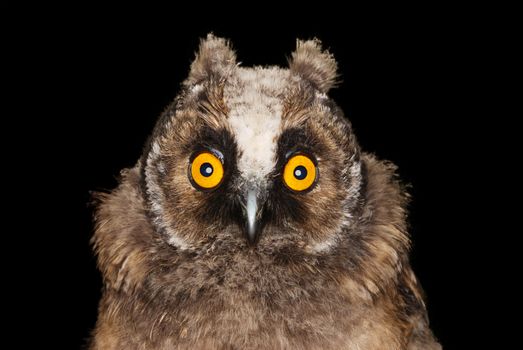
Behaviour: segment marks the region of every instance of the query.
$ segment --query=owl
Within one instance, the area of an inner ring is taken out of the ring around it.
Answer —
[[[422,292],[408,261],[409,243],[406,221],[407,194],[395,174],[395,166],[361,150],[349,122],[327,93],[337,82],[337,63],[328,51],[323,50],[319,40],[298,41],[287,67],[241,67],[236,60],[236,55],[228,41],[210,34],[202,41],[180,93],[159,119],[141,157],[133,168],[123,170],[119,186],[113,192],[97,194],[96,229],[92,240],[104,286],[90,349],[442,349],[430,330]]]

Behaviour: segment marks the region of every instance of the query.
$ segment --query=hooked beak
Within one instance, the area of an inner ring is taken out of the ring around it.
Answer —
[[[245,201],[244,206],[244,210],[243,214],[244,218],[244,232],[250,244],[255,245],[259,238],[261,231],[261,218],[263,206],[263,202],[260,198],[259,190],[254,188],[250,188],[245,191],[244,198]]]

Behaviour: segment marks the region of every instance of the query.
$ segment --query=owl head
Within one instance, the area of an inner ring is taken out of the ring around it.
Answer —
[[[136,167],[126,172],[118,189],[109,194],[100,195],[101,202],[96,213],[97,227],[93,240],[106,286],[124,287],[147,286],[155,296],[160,289],[168,301],[178,289],[207,285],[210,289],[225,279],[232,286],[251,285],[263,294],[290,278],[309,278],[284,284],[290,298],[298,292],[288,286],[309,285],[320,289],[323,283],[318,276],[344,283],[337,275],[350,276],[351,295],[371,295],[395,277],[408,264],[407,253],[409,245],[405,221],[406,195],[395,176],[395,167],[360,150],[350,124],[327,94],[336,83],[337,65],[331,54],[322,50],[319,40],[298,41],[287,68],[269,67],[242,67],[237,63],[235,54],[226,40],[209,35],[201,44],[180,94],[161,116]],[[190,279],[193,283],[179,283]]]
[[[334,244],[342,231],[351,225],[359,202],[362,183],[362,169],[359,149],[349,123],[327,93],[336,84],[337,64],[330,53],[322,51],[319,40],[299,41],[286,69],[274,67],[241,67],[236,61],[236,55],[226,40],[209,35],[201,44],[181,93],[174,104],[163,113],[142,158],[144,195],[153,224],[168,244],[180,250],[202,249],[218,241],[232,243],[238,249],[254,249],[262,253],[291,248],[306,253],[318,253]]]

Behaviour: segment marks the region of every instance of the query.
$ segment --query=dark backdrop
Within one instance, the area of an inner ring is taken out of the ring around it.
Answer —
[[[32,124],[28,132],[33,141],[34,163],[40,174],[40,182],[31,184],[45,192],[31,204],[46,213],[37,226],[53,228],[46,231],[45,268],[46,281],[43,288],[49,296],[36,300],[58,316],[58,321],[47,321],[52,329],[46,336],[50,342],[70,348],[80,347],[95,324],[101,281],[89,244],[92,231],[90,191],[113,189],[120,169],[133,166],[140,155],[142,147],[158,116],[176,94],[187,72],[200,38],[211,32],[231,39],[243,65],[284,65],[298,38],[318,37],[337,59],[343,83],[331,93],[351,121],[362,148],[398,165],[401,178],[411,185],[410,223],[413,241],[412,264],[427,294],[429,315],[435,334],[447,348],[453,348],[460,337],[466,296],[461,287],[471,270],[460,257],[469,235],[464,210],[471,203],[467,186],[470,171],[469,117],[460,103],[465,79],[463,53],[467,45],[466,34],[450,26],[448,17],[403,14],[402,8],[393,13],[368,14],[364,19],[357,14],[317,17],[313,10],[308,16],[262,15],[253,21],[247,16],[232,15],[208,20],[181,10],[168,10],[160,16],[135,12],[131,15],[115,11],[108,14],[101,10],[86,12],[76,9],[65,16],[42,17],[25,32],[31,20],[10,23],[13,43],[33,80],[22,79],[23,97],[17,106],[22,122]]]

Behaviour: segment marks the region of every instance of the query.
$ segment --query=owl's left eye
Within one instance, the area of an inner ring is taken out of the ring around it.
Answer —
[[[290,189],[296,192],[301,192],[310,190],[317,181],[318,177],[318,169],[314,160],[315,159],[304,154],[296,154],[290,158],[284,168],[283,175],[283,179],[286,186]]]
[[[194,187],[201,190],[208,190],[213,189],[219,186],[223,178],[224,172],[222,162],[217,156],[210,152],[201,152],[194,157],[189,167],[189,178]]]

